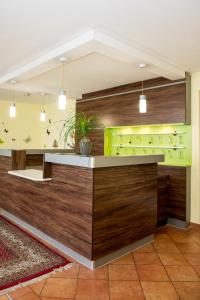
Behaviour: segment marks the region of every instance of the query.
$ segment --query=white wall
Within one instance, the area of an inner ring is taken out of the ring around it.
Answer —
[[[191,222],[197,223],[200,224],[200,72],[197,72],[192,74],[192,157],[191,180]]]

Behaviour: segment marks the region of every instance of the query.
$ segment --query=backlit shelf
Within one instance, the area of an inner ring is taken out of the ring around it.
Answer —
[[[113,147],[122,148],[144,148],[159,149],[171,149],[175,150],[178,149],[186,149],[186,147],[179,146],[173,145],[175,146],[143,146],[145,145],[141,146],[137,145],[131,146],[133,145],[126,145],[116,144],[114,145],[113,146]]]
[[[179,135],[186,134],[186,132],[177,132],[173,131],[175,132],[171,132],[157,133],[114,133],[111,135],[116,136],[133,136],[148,135],[175,135],[173,136]]]

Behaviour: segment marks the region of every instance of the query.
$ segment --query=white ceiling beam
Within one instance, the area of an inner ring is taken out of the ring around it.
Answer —
[[[116,59],[118,58],[120,61],[124,61],[126,63],[132,63],[136,58],[142,61],[140,63],[146,63],[149,65],[148,71],[159,76],[162,76],[171,80],[181,79],[185,77],[185,71],[169,63],[164,59],[159,58],[156,54],[149,53],[149,51],[145,49],[140,49],[136,42],[134,46],[132,42],[130,47],[126,42],[122,42],[118,39],[113,38],[108,35],[98,31],[94,31],[94,40],[103,46],[97,46],[98,51],[105,55],[108,55]],[[107,49],[104,47],[107,46]]]
[[[135,62],[137,58],[141,63],[145,63],[150,66],[146,70],[156,75],[165,77],[171,80],[179,79],[185,77],[185,71],[180,69],[161,58],[159,58],[157,54],[150,53],[149,50],[143,49],[136,44],[124,42],[117,38],[114,38],[110,35],[95,30],[91,30],[74,39],[33,60],[29,63],[14,70],[0,77],[0,85],[13,79],[17,79],[19,81],[23,81],[32,78],[59,66],[60,63],[57,58],[64,55],[67,59],[67,63],[80,58],[91,53],[96,52],[110,57],[131,65],[135,68]]]
[[[0,77],[0,84],[1,84],[10,80],[14,78],[17,78],[22,75],[29,72],[33,72],[36,68],[40,67],[54,59],[66,54],[69,52],[78,48],[93,40],[94,36],[94,30],[90,30],[84,34],[68,42],[61,46],[54,49],[43,55],[38,58],[32,60],[31,62],[20,67],[15,70],[8,73]]]

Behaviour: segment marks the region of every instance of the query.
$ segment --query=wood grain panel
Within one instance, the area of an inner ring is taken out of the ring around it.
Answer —
[[[91,132],[90,131],[89,137],[92,143],[92,154],[97,155],[103,155],[104,153],[104,129],[98,129]],[[80,153],[79,142],[78,138],[77,140],[76,138],[76,153]]]
[[[169,172],[168,168],[165,168],[165,166],[158,166],[158,193],[157,212],[157,225],[158,227],[167,224],[168,214],[168,208],[169,202],[168,204],[169,194]]]
[[[147,113],[143,114],[139,114],[139,96],[142,92],[137,92],[128,94],[118,95],[111,97],[108,96],[104,98],[90,101],[76,103],[76,110],[86,112],[87,115],[95,114],[99,117],[100,121],[105,127],[120,126],[125,126],[158,124],[179,123],[184,123],[186,120],[186,83],[181,83],[175,85],[167,86],[145,91],[148,101]],[[104,137],[102,133],[101,135],[97,134],[92,136],[93,144],[93,155],[102,155],[103,151]],[[109,95],[112,89],[107,89],[109,90],[100,91],[90,94],[86,94],[83,98],[102,95]],[[128,86],[117,87],[112,91],[126,91],[130,90],[129,84]],[[163,80],[157,79],[155,84],[159,85],[163,84]],[[134,83],[135,86],[141,86],[141,83]]]
[[[149,165],[129,166],[94,169],[94,210],[93,233],[93,259],[96,259],[120,248],[146,236],[153,233],[156,228],[157,200],[157,164],[147,164]]]
[[[134,90],[141,89],[141,81],[137,82],[136,82],[123,85],[106,89],[93,92],[89,93],[86,93],[82,95],[82,99],[87,99],[91,98],[104,96],[109,94],[120,93],[121,93]],[[183,81],[182,79],[174,81],[172,81],[163,77],[157,77],[152,79],[146,80],[144,80],[144,88],[148,88],[157,86],[162,85],[170,84],[173,82],[179,82]]]
[[[58,167],[52,168],[56,178],[49,182],[35,182],[7,174],[8,163],[0,158],[0,187],[1,191],[0,200],[0,207],[17,216],[23,220],[81,254],[90,259],[92,258],[92,203],[93,191],[92,182],[90,183],[89,173],[87,174],[79,168],[78,174],[69,169],[64,170],[62,166],[59,172]],[[88,180],[86,185],[86,181],[83,182],[85,175]],[[56,174],[60,175],[57,179]]]
[[[24,150],[12,150],[12,170],[21,170],[25,169],[26,165],[26,151]]]
[[[186,219],[186,167],[164,166],[158,166],[159,182],[163,180],[163,184],[164,188],[158,186],[158,207],[160,207],[159,215],[158,216],[158,220],[161,220],[167,209],[167,216],[173,218],[185,221]],[[164,182],[164,178],[167,180]]]
[[[5,174],[5,172],[9,172],[7,171],[12,170],[12,158],[10,157],[4,156],[0,156],[0,172],[1,174]]]
[[[43,154],[30,154],[26,155],[26,167],[39,166],[43,165]]]
[[[175,218],[186,221],[186,168],[184,167],[172,167],[170,171],[169,192],[169,210],[168,214],[170,218]]]
[[[51,171],[52,181],[44,182],[35,182],[7,174],[10,164],[10,160],[0,157],[0,187],[1,191],[0,200],[0,206],[9,212],[13,214],[67,246],[75,251],[91,260],[101,257],[135,241],[149,234],[153,233],[156,227],[157,175],[157,168],[156,164],[152,164],[139,166],[129,166],[106,168],[94,169],[62,165],[52,164]]]
[[[88,115],[95,114],[99,117],[101,122],[107,127],[112,126],[124,126],[152,124],[181,123],[185,122],[185,113],[186,87],[184,82],[182,84],[171,86],[145,91],[148,101],[148,106],[147,113],[143,114],[139,114],[139,98],[140,92],[114,96],[87,102],[77,102],[77,111],[85,111]]]

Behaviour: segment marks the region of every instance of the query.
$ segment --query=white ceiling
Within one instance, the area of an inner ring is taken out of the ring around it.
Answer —
[[[67,91],[68,96],[72,98],[75,94],[79,98],[84,90],[84,94],[85,93],[102,89],[108,88],[114,85],[119,86],[117,85],[125,84],[144,79],[149,79],[157,76],[138,68],[129,65],[100,54],[92,53],[82,58],[65,65],[64,70],[64,85]],[[40,75],[28,80],[22,81],[24,82],[18,84],[19,88],[23,89],[27,88],[27,91],[33,91],[37,88],[41,91],[45,90],[55,95],[61,87],[62,67],[58,67],[46,72],[45,72]]]
[[[60,73],[58,59],[61,55],[65,55],[67,62],[65,68],[65,83],[70,96],[78,97],[83,93],[149,78],[161,75],[171,79],[182,78],[185,71],[191,72],[200,71],[200,61],[199,57],[200,49],[200,25],[199,18],[200,0],[168,0],[164,1],[154,0],[75,0],[0,0],[0,80],[2,89],[10,88],[8,82],[13,78],[18,79],[17,89],[37,94],[44,90],[55,95],[59,88]],[[138,70],[137,65],[141,62],[145,62],[150,66],[145,70]],[[0,97],[5,91],[0,91]]]

